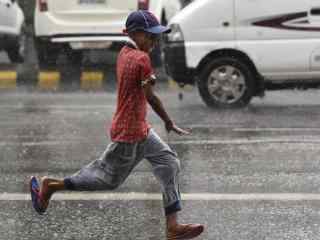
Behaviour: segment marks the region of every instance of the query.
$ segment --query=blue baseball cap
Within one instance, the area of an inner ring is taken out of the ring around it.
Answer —
[[[126,23],[126,28],[123,32],[128,33],[136,31],[142,31],[147,32],[153,34],[170,33],[171,29],[168,27],[161,25],[158,20],[150,11],[144,10],[139,10],[131,13],[128,17]]]

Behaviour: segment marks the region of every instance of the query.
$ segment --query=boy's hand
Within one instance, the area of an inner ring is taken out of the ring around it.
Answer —
[[[190,131],[182,129],[177,126],[172,122],[167,122],[165,125],[165,127],[167,131],[167,132],[174,131],[176,134],[181,135],[190,135],[191,133]]]
[[[189,135],[191,132],[187,130],[182,129],[175,125],[168,115],[163,106],[162,103],[159,98],[155,95],[153,91],[152,80],[148,80],[142,81],[142,86],[144,90],[145,95],[149,104],[151,105],[153,109],[160,117],[165,123],[165,127],[167,131],[167,132],[174,131],[176,134],[181,135]]]

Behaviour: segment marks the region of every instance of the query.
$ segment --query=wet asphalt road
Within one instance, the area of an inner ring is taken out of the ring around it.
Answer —
[[[206,232],[197,239],[224,240],[249,240],[320,239],[320,203],[318,199],[290,200],[285,197],[282,201],[266,199],[238,199],[239,194],[277,194],[309,193],[319,195],[320,169],[319,145],[320,141],[320,94],[320,90],[298,91],[283,91],[267,92],[265,99],[254,99],[249,107],[239,110],[218,110],[208,109],[201,101],[195,89],[185,93],[183,102],[178,100],[177,91],[168,89],[163,83],[157,90],[173,120],[182,127],[192,128],[192,136],[179,137],[165,132],[162,123],[156,115],[150,111],[149,118],[151,123],[156,130],[177,152],[181,160],[182,167],[181,178],[181,192],[185,194],[195,194],[198,198],[183,202],[184,209],[181,213],[181,222],[199,222],[206,225]],[[3,193],[28,195],[28,177],[32,175],[41,176],[46,175],[61,177],[71,174],[100,155],[110,141],[105,129],[110,126],[116,100],[115,91],[96,93],[79,92],[65,93],[22,92],[0,93],[0,193],[0,240],[46,240],[61,239],[65,240],[110,239],[149,239],[156,240],[165,239],[165,226],[161,200],[87,200],[79,198],[75,200],[53,200],[46,216],[38,216],[31,207],[31,203],[22,197],[4,200]],[[116,193],[159,193],[159,185],[151,173],[149,164],[143,161]],[[201,198],[200,193],[223,194],[234,194],[235,199],[225,200]]]

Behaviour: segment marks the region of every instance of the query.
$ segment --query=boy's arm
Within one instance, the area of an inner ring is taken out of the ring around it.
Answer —
[[[155,93],[154,94],[153,87],[155,79],[151,78],[142,82],[143,84],[142,86],[144,90],[145,95],[149,104],[150,104],[152,108],[164,122],[165,123],[165,127],[168,132],[173,131],[178,134],[180,135],[191,134],[187,131],[182,129],[175,125],[173,121],[172,121],[164,108],[164,107],[161,101]]]

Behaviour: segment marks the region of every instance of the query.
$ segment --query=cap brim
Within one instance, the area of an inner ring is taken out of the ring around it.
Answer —
[[[171,32],[171,29],[168,27],[161,25],[159,25],[154,27],[146,29],[145,30],[145,31],[153,34],[169,33]]]

